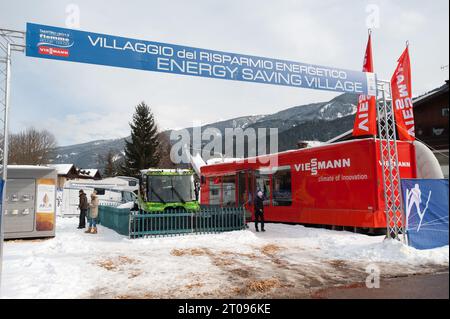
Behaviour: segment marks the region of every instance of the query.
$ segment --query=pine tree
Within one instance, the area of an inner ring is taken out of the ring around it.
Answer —
[[[158,129],[153,115],[149,107],[143,101],[140,104],[136,106],[134,115],[133,116],[133,121],[130,125],[131,129],[131,135],[130,140],[125,140],[125,156],[124,163],[122,166],[122,174],[129,176],[139,176],[140,170],[159,166],[158,165],[160,160],[160,143],[158,133]]]

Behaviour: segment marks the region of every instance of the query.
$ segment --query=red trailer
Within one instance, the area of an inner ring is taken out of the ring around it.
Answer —
[[[253,194],[261,189],[265,196],[265,220],[271,222],[279,222],[320,225],[347,226],[374,229],[386,228],[386,218],[384,210],[384,195],[382,175],[382,165],[379,154],[379,139],[365,139],[344,142],[306,149],[296,150],[230,162],[203,166],[201,170],[201,204],[227,206],[231,207],[244,206],[253,214]],[[417,178],[414,144],[408,142],[397,142],[401,178]]]

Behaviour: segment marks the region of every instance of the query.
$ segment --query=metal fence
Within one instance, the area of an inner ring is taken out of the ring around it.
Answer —
[[[104,206],[99,206],[99,221],[101,225],[112,229],[120,234],[129,236],[132,239],[149,237],[170,236],[174,236],[186,234],[201,234],[218,233],[230,231],[241,230],[246,227],[246,212],[244,208],[203,207],[197,212],[191,212],[176,210],[167,210],[163,212],[157,212],[131,211],[128,209],[119,209],[114,207]]]
[[[99,212],[98,221],[101,225],[109,228],[115,230],[118,234],[129,236],[130,209],[120,209],[115,207],[107,206],[99,206]]]
[[[201,234],[218,233],[230,231],[241,230],[245,228],[245,210],[242,208],[212,208],[203,208],[197,212],[188,212],[184,211],[170,210],[163,212],[154,213],[140,212],[131,212],[129,227],[130,225],[129,238],[135,238],[165,236],[172,236],[192,233],[197,234]]]

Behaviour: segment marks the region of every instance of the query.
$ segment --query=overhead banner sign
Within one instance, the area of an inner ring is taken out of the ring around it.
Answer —
[[[278,85],[338,92],[372,96],[376,95],[376,79],[374,73],[353,71],[335,68],[261,57],[216,51],[170,44],[140,40],[55,27],[28,23],[26,41],[26,55],[32,57],[85,63],[152,71],[212,78]]]

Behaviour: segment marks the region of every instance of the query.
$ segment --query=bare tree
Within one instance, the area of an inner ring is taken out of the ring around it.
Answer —
[[[160,168],[176,168],[177,166],[171,161],[170,157],[170,153],[171,147],[169,135],[164,132],[163,132],[159,134],[159,140],[160,144],[159,147],[160,157],[160,161],[157,167]]]
[[[34,128],[29,128],[16,134],[11,134],[9,141],[9,155],[8,160],[9,164],[22,165],[39,165],[48,164],[53,151],[58,146],[54,135],[46,130],[39,131]]]
[[[98,154],[98,164],[103,167],[104,167],[103,172],[103,176],[106,177],[113,177],[118,175],[120,171],[120,165],[121,163],[119,161],[120,157],[119,155],[119,151],[111,149],[110,149],[107,154],[101,155],[103,154]]]

